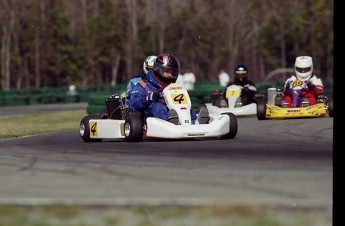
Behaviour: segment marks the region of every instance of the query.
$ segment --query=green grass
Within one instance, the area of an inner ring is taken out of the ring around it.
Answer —
[[[35,114],[17,116],[7,117],[0,117],[0,124],[2,129],[0,131],[0,139],[5,138],[22,137],[20,136],[34,135],[46,133],[66,131],[74,130],[78,130],[80,121],[83,116],[87,115],[86,110],[75,110],[71,111],[52,112]]]
[[[0,226],[87,226],[188,226],[289,226],[331,226],[332,221],[330,217],[325,217],[321,210],[305,211],[298,209],[288,210],[277,208],[268,208],[239,205],[180,206],[141,206],[137,207],[129,206],[85,206],[71,205],[67,206],[61,205],[24,206],[4,205],[0,207]]]

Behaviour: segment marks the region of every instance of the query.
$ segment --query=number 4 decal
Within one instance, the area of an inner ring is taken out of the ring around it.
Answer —
[[[94,136],[98,136],[97,129],[97,122],[92,122],[91,125],[90,129],[91,128],[90,130],[92,134],[89,135]]]
[[[184,98],[184,94],[172,94],[172,98],[175,104],[186,104],[188,103],[186,98]]]

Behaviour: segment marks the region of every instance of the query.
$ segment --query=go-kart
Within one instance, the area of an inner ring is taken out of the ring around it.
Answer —
[[[144,121],[144,113],[137,111],[129,111],[125,104],[125,98],[114,95],[106,99],[105,103],[106,107],[100,111],[98,116],[91,115],[83,117],[80,123],[80,135],[83,141],[87,142],[98,141],[105,139],[122,139],[129,142],[138,142],[142,141],[143,137],[148,138],[183,139],[197,138],[216,137],[223,139],[231,139],[235,137],[237,133],[237,118],[233,113],[225,112],[217,116],[213,116],[208,113],[206,108],[202,108],[197,115],[198,119],[193,124],[191,118],[191,102],[188,92],[181,85],[175,84],[170,84],[162,91],[162,95],[170,112],[174,112],[171,116],[168,121],[153,117],[148,117]]]
[[[204,104],[207,108],[210,114],[214,115],[221,114],[226,112],[230,112],[237,116],[254,115],[256,115],[257,111],[257,105],[256,103],[252,103],[245,105],[243,105],[241,97],[241,93],[242,89],[240,86],[234,85],[230,85],[226,90],[225,96],[226,98],[225,99],[222,93],[216,92],[213,93],[211,99],[211,103],[208,103]]]
[[[292,95],[292,107],[283,101],[283,93],[279,89],[273,88],[268,88],[268,94],[267,99],[262,99],[257,102],[257,116],[258,120],[275,119],[303,118],[307,118],[324,117],[328,115],[329,117],[333,117],[333,100],[328,98],[324,95],[317,96],[317,104],[310,105],[308,99],[303,97],[302,94],[306,86],[305,82],[299,81],[293,81],[290,87],[290,92]]]

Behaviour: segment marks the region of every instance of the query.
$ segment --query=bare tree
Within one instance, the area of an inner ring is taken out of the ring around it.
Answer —
[[[317,0],[313,1],[305,0],[278,1],[270,0],[213,0],[207,1],[187,0],[60,0],[57,5],[56,0],[0,0],[0,88],[5,89],[15,88],[19,89],[32,86],[38,88],[60,82],[60,78],[86,85],[93,84],[114,84],[128,81],[129,77],[141,70],[142,63],[147,54],[158,54],[165,51],[174,52],[184,66],[191,66],[198,77],[198,81],[215,80],[220,67],[233,68],[235,64],[242,62],[248,64],[254,80],[258,82],[263,80],[269,72],[279,68],[289,68],[296,54],[309,54],[313,56],[316,70],[320,71],[322,76],[331,80],[333,75],[333,1]],[[64,64],[65,60],[69,60],[68,65]]]
[[[9,0],[2,0],[2,7],[1,14],[2,26],[2,30],[3,36],[2,34],[1,57],[1,75],[2,79],[1,80],[2,87],[5,91],[10,89],[10,81],[11,77],[10,70],[10,58],[11,36],[11,29],[13,29],[14,18],[13,17],[13,10],[11,7],[11,1]]]

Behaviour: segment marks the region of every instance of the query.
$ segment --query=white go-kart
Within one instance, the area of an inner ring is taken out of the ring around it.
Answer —
[[[230,112],[237,116],[256,115],[257,113],[257,104],[255,103],[251,103],[247,105],[243,105],[242,103],[241,96],[241,92],[242,90],[240,86],[234,85],[230,85],[226,90],[225,97],[227,98],[224,98],[222,94],[218,93],[212,96],[212,101],[213,102],[204,104],[207,108],[210,115],[217,115],[222,114],[226,112]]]
[[[120,96],[114,96],[107,98],[105,102],[106,108],[102,109],[98,116],[85,116],[80,123],[80,137],[86,142],[99,141],[109,139],[122,139],[131,142],[140,142],[144,138],[184,139],[197,138],[218,137],[222,139],[231,139],[235,137],[237,133],[237,118],[233,113],[224,111],[223,113],[216,115],[212,115],[208,113],[207,108],[202,108],[197,115],[198,119],[192,125],[191,114],[191,102],[188,92],[181,85],[175,84],[169,84],[162,92],[169,111],[170,117],[168,121],[153,117],[149,117],[144,121],[143,113],[139,112],[130,112],[124,105],[125,100],[118,97]]]

